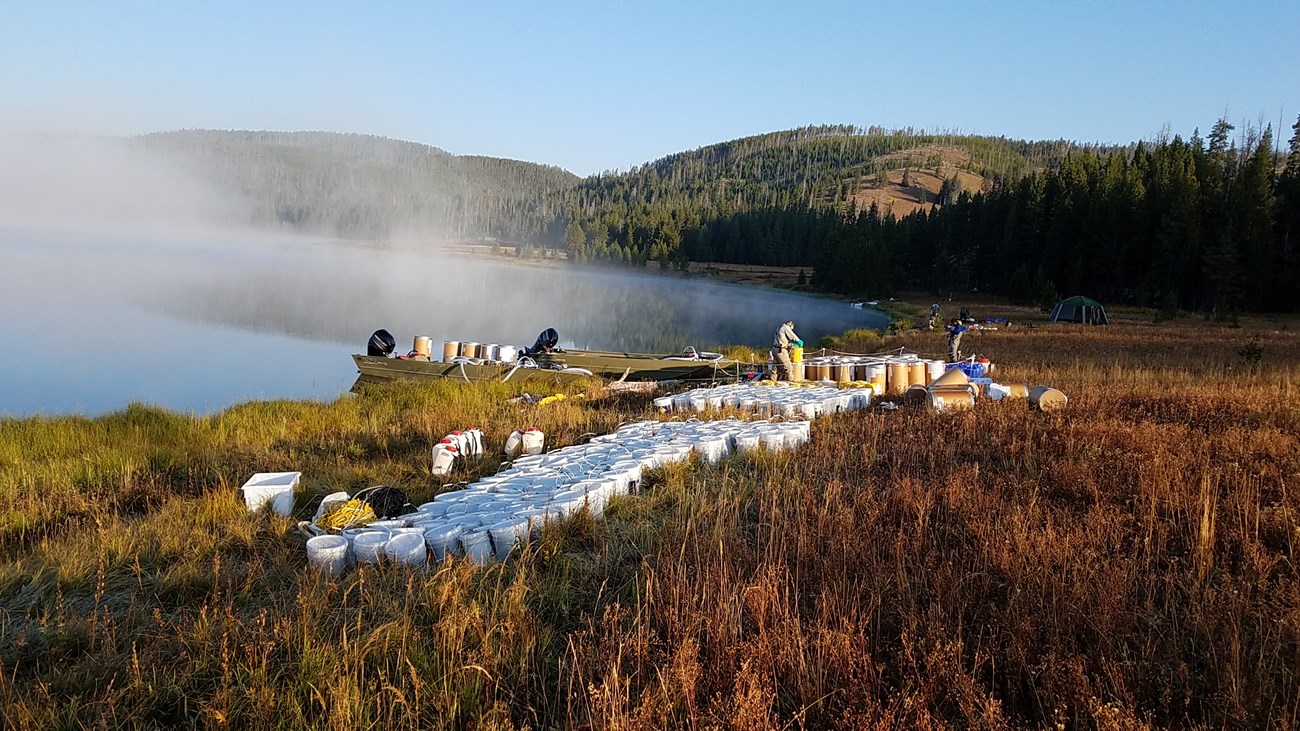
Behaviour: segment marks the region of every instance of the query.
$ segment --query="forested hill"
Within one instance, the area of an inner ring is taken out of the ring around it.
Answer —
[[[517,240],[541,240],[553,235],[547,229],[559,226],[556,217],[562,192],[575,186],[580,179],[558,167],[487,157],[454,155],[435,147],[369,135],[308,132],[186,130],[151,134],[136,138],[132,142],[161,155],[221,190],[239,195],[251,225],[346,237],[371,238],[410,236],[433,238],[495,237]]]
[[[578,259],[621,258],[632,262],[701,260],[784,265],[812,264],[828,230],[839,216],[872,210],[899,217],[955,200],[963,191],[978,192],[1059,164],[1069,153],[1093,148],[1063,141],[1030,142],[978,136],[824,125],[752,136],[672,155],[622,173],[589,177],[567,196],[565,214],[570,223],[564,245]]]

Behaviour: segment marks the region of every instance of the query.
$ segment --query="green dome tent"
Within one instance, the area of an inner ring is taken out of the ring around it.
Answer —
[[[1056,304],[1049,319],[1050,322],[1067,322],[1100,325],[1108,325],[1108,319],[1102,304],[1094,300],[1081,296],[1074,296],[1061,301]]]

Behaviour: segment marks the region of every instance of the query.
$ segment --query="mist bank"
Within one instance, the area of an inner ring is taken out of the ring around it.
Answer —
[[[111,238],[119,234],[184,236],[247,227],[249,203],[235,192],[213,185],[162,154],[131,139],[9,132],[0,130],[0,228],[67,233],[76,232]]]
[[[709,347],[737,344],[766,348],[779,322],[793,318],[801,335],[810,341],[854,327],[884,327],[888,319],[879,313],[853,309],[845,303],[796,293],[619,269],[572,266],[534,266],[437,250],[387,249],[343,243],[303,242],[295,246],[258,247],[255,260],[248,255],[216,264],[211,261],[159,290],[148,305],[190,319],[360,347],[376,328],[388,329],[404,344],[419,335],[440,339],[527,345],[545,327],[555,327],[570,347],[647,352],[678,352],[686,346]]]
[[[0,308],[13,315],[0,322],[0,371],[6,374],[6,388],[0,395],[0,415],[103,413],[137,400],[183,411],[211,412],[248,399],[293,398],[331,399],[348,390],[357,373],[348,355],[362,351],[373,330],[388,328],[404,353],[415,337],[527,345],[546,327],[555,327],[568,347],[668,353],[735,343],[766,349],[779,322],[792,317],[806,341],[853,327],[884,326],[885,316],[816,297],[701,280],[581,267],[540,267],[453,254],[442,249],[401,249],[300,237],[239,234],[176,236],[60,234],[0,228]]]

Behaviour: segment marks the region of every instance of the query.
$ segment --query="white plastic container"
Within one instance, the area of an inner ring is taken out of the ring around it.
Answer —
[[[383,531],[367,531],[357,535],[353,541],[353,551],[358,565],[367,564],[378,564],[385,553],[385,549],[390,537],[388,533]]]
[[[493,550],[490,531],[485,530],[475,530],[462,533],[461,540],[466,558],[478,564],[486,564],[493,555]]]
[[[514,517],[497,522],[489,528],[497,559],[504,562],[517,543],[522,543],[526,544],[529,536],[529,520],[525,517]]]
[[[432,475],[442,477],[449,475],[459,454],[458,448],[452,443],[441,442],[433,447],[431,471]]]
[[[306,547],[309,564],[328,576],[338,576],[346,569],[349,555],[349,543],[344,537],[336,535],[322,535],[313,537],[307,541]]]
[[[415,567],[427,565],[427,549],[424,536],[418,533],[406,533],[392,537],[385,546],[385,554],[391,563]]]
[[[427,546],[437,560],[441,560],[460,551],[460,538],[461,529],[460,525],[444,524],[439,526],[429,528],[424,535],[424,539]]]
[[[427,516],[434,517],[440,517],[446,514],[450,504],[445,502],[432,501],[419,506],[418,510]]]
[[[544,433],[538,429],[534,428],[522,431],[522,453],[526,455],[536,455],[541,453],[544,448]]]
[[[717,436],[702,439],[696,443],[696,449],[704,462],[710,465],[715,465],[722,461],[727,455],[729,451],[727,438],[723,436]]]
[[[276,513],[286,516],[291,515],[294,504],[293,492],[299,483],[302,472],[294,471],[290,472],[255,473],[241,488],[247,506],[251,511],[255,511],[269,504]]]

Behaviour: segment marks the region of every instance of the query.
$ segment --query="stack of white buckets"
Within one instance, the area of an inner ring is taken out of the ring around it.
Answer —
[[[784,385],[729,384],[710,388],[698,388],[678,394],[654,399],[655,407],[664,411],[685,412],[702,412],[726,407],[787,418],[813,419],[824,414],[869,408],[873,392],[866,389],[843,389],[833,386],[815,386],[796,388]]]
[[[334,576],[354,561],[358,564],[394,563],[417,567],[457,554],[479,563],[507,559],[516,546],[527,544],[547,520],[565,518],[586,508],[593,517],[601,516],[610,498],[636,492],[643,471],[686,460],[695,451],[705,463],[715,464],[733,452],[762,449],[780,451],[795,448],[810,439],[810,421],[749,421],[731,420],[667,422],[644,421],[626,425],[611,434],[595,437],[589,443],[519,458],[509,468],[459,490],[440,494],[411,514],[346,530],[342,534],[312,537],[307,544],[309,563]]]

